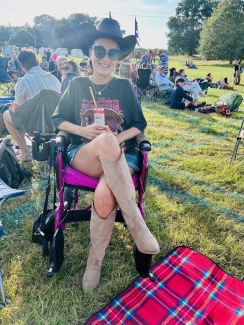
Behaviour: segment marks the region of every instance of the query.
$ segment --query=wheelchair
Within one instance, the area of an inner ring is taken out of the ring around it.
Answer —
[[[75,224],[82,221],[90,221],[91,217],[91,210],[92,203],[78,210],[79,198],[79,190],[94,192],[99,180],[81,173],[65,163],[65,152],[69,142],[67,132],[60,131],[56,138],[51,140],[44,139],[42,144],[40,144],[40,138],[36,137],[38,140],[38,144],[34,143],[33,158],[37,160],[41,158],[42,152],[38,151],[38,147],[45,148],[49,145],[51,150],[45,150],[45,155],[50,154],[50,163],[54,168],[54,203],[54,210],[47,210],[48,195],[50,190],[50,185],[46,190],[46,197],[43,211],[34,222],[32,236],[32,241],[42,245],[42,253],[43,257],[47,258],[48,266],[47,277],[52,277],[55,272],[59,272],[62,266],[64,259],[64,238],[63,233],[67,223]],[[142,165],[140,174],[136,174],[132,176],[133,183],[138,195],[138,200],[137,204],[143,219],[146,219],[145,209],[143,201],[146,185],[148,169],[148,153],[151,149],[150,143],[143,133],[137,136],[137,142],[140,152]],[[153,282],[155,279],[153,274],[150,270],[153,255],[141,253],[135,245],[133,251],[136,269],[142,278],[150,278]],[[118,208],[115,221],[122,223],[126,226],[123,216]],[[56,188],[57,192],[58,202],[55,201],[56,197]],[[50,184],[50,175],[49,177],[49,186]]]

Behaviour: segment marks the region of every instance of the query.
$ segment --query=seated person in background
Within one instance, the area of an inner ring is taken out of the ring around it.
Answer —
[[[172,92],[170,97],[169,99],[170,107],[176,109],[183,109],[190,106],[197,107],[202,107],[206,105],[206,102],[203,102],[199,104],[197,104],[195,100],[191,97],[187,95],[183,88],[185,82],[183,78],[178,78],[176,81],[176,87],[174,91],[175,92]]]
[[[222,89],[226,89],[229,85],[227,81],[227,77],[225,78],[223,78],[216,82],[216,88]]]
[[[42,57],[42,62],[40,62],[40,66],[44,71],[48,71],[49,69],[49,63],[47,61],[47,57],[45,56]]]
[[[8,67],[10,76],[15,77],[20,77],[24,75],[24,73],[22,69],[20,67],[20,62],[19,62],[16,54],[13,54],[12,59],[8,61]]]
[[[175,76],[174,72],[176,72],[176,69],[173,67],[169,69],[169,74],[170,72],[169,76],[169,80],[174,83],[175,81]]]
[[[136,63],[134,62],[132,62],[131,65],[131,78],[132,84],[136,84],[138,77],[138,75],[136,67]]]
[[[119,70],[119,77],[129,79],[127,80],[131,81],[131,74],[130,61],[130,57],[132,56],[128,55],[127,57],[120,61],[119,62],[120,65]]]
[[[69,60],[71,61],[66,61],[63,63],[63,67],[61,69],[63,72],[62,78],[62,82],[61,93],[63,94],[66,89],[69,85],[70,81],[75,77],[77,77],[80,73],[78,65],[73,61]]]
[[[180,69],[178,74],[175,79],[176,80],[179,78],[183,78],[185,82],[184,83],[183,89],[188,92],[189,92],[193,93],[194,99],[194,100],[198,100],[198,99],[199,93],[201,97],[207,97],[208,95],[203,93],[201,87],[200,87],[198,82],[190,82],[186,75],[185,76],[185,71],[184,69]]]
[[[164,74],[164,67],[162,66],[158,66],[157,69],[157,73],[155,75],[155,81],[156,83],[159,88],[159,90],[168,93],[172,93],[174,89],[175,85],[175,84],[170,81]]]
[[[66,60],[67,62],[67,57],[63,56],[58,56],[56,59],[57,70],[57,74],[56,76],[59,80],[61,83],[63,72],[63,70],[61,70],[63,66],[63,64]]]
[[[211,73],[208,73],[205,78],[204,80],[206,80],[210,83],[212,83],[213,77],[212,79]]]
[[[30,49],[24,49],[19,53],[18,58],[22,70],[24,71],[25,75],[19,79],[16,85],[15,90],[15,100],[13,104],[8,108],[14,110],[15,110],[29,100],[33,98],[39,94],[43,89],[50,89],[59,93],[61,92],[61,83],[51,74],[41,69],[36,55],[34,51]],[[3,115],[5,125],[9,133],[18,145],[20,147],[21,153],[17,157],[18,161],[22,159],[26,153],[26,145],[24,133],[20,131],[19,132],[21,139],[16,131],[9,112],[10,111],[6,110]],[[27,161],[32,159],[28,157]],[[26,120],[30,117],[26,116]]]
[[[191,61],[188,61],[188,68],[196,69],[197,68],[195,64]]]

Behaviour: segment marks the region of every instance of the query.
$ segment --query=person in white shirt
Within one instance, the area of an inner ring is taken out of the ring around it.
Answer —
[[[164,71],[164,67],[161,65],[160,64],[157,68],[157,73],[155,74],[155,78],[154,78],[157,85],[158,87],[159,85],[159,90],[162,91],[169,93],[172,93],[174,89],[175,85],[174,83],[173,83],[165,76]]]
[[[61,92],[61,84],[57,78],[50,73],[45,71],[40,68],[38,60],[36,55],[34,51],[30,49],[24,49],[19,53],[18,58],[20,65],[21,69],[25,72],[25,75],[19,79],[16,85],[15,92],[15,100],[13,104],[8,108],[15,111],[18,107],[24,104],[24,103],[38,95],[43,89],[49,89],[55,91],[60,94]],[[22,160],[26,153],[25,137],[23,132],[19,131],[22,140],[20,139],[18,134],[16,131],[9,111],[5,111],[3,115],[5,125],[9,133],[18,145],[21,151],[21,153],[17,156],[18,160]],[[28,157],[26,161],[31,160],[31,157]],[[28,119],[28,116],[25,117]]]

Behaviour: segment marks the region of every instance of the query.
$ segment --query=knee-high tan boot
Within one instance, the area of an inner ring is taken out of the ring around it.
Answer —
[[[82,283],[83,291],[86,292],[90,290],[95,289],[98,285],[100,280],[100,276],[102,261],[105,254],[105,251],[110,241],[114,224],[115,219],[117,210],[117,203],[114,209],[106,219],[100,217],[95,210],[94,205],[92,205],[90,227],[90,236],[91,240],[90,242],[89,253],[86,270],[83,277]]]
[[[139,251],[146,254],[157,254],[160,250],[159,244],[155,238],[149,230],[141,215],[140,211],[135,201],[135,191],[130,172],[126,161],[123,151],[120,158],[117,162],[112,162],[99,156],[98,158],[102,166],[106,179],[107,183],[116,199],[116,200],[119,205],[125,221],[127,225],[128,229],[134,240]]]

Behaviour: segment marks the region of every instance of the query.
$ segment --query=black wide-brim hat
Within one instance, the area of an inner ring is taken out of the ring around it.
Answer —
[[[122,35],[119,24],[117,21],[111,18],[104,18],[101,22],[97,27],[97,28],[89,23],[83,23],[79,25],[78,31],[80,48],[86,56],[89,56],[89,50],[93,44],[95,40],[101,38],[105,38],[113,40],[117,43],[121,51],[120,55],[119,60],[121,60],[128,56],[134,49],[136,44],[136,37],[133,35],[127,36],[123,38]]]

